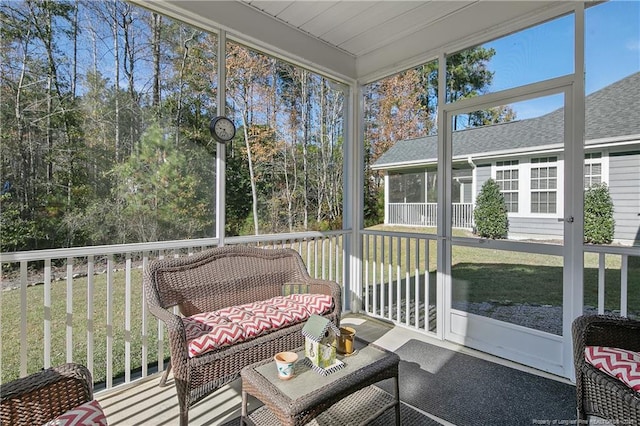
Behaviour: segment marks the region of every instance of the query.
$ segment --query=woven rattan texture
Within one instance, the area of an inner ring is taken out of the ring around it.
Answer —
[[[640,321],[628,319],[623,317],[600,315],[585,315],[576,319],[572,325],[578,416],[578,420],[586,420],[588,415],[592,415],[605,419],[614,424],[640,425],[640,394],[627,386],[620,380],[611,376],[587,363],[584,356],[584,350],[586,346],[610,346],[635,351],[640,351]]]
[[[396,354],[377,348],[387,354],[385,356],[338,379],[318,389],[299,396],[293,400],[280,392],[278,388],[255,369],[256,365],[245,368],[242,372],[242,387],[243,391],[258,398],[275,416],[282,425],[290,426],[306,424],[335,404],[357,391],[386,379],[398,378],[399,358]]]
[[[93,399],[93,386],[91,374],[86,367],[76,364],[66,364],[61,366],[50,368],[7,383],[0,386],[0,425],[23,426],[41,425],[50,421],[67,411]]]
[[[371,416],[384,406],[394,402],[393,396],[375,386],[368,386],[339,401],[319,415],[307,424],[310,426],[322,426],[326,425],[339,426],[356,425],[360,424]],[[282,426],[277,417],[266,406],[262,406],[249,415],[249,419],[257,425],[264,426]],[[387,426],[395,422],[393,410],[389,410],[384,413],[382,418],[376,416],[376,420],[368,424],[375,425]],[[409,424],[409,410],[402,410],[401,417],[403,424]],[[402,414],[405,414],[404,419]]]
[[[190,315],[263,300],[282,295],[284,284],[299,283],[311,293],[332,295],[334,308],[324,316],[339,326],[341,311],[341,289],[336,282],[313,278],[309,275],[302,259],[296,251],[289,249],[271,249],[237,246],[226,246],[207,250],[191,256],[155,260],[145,269],[143,279],[146,297],[150,312],[165,323],[169,336],[171,355],[171,362],[180,410],[180,424],[188,425],[188,408],[222,386],[238,378],[241,369],[246,366],[272,357],[276,352],[293,350],[305,343],[301,331],[304,323],[295,324],[243,342],[206,353],[194,358],[189,358],[185,331],[181,316],[174,313],[173,307],[177,305],[182,315]]]

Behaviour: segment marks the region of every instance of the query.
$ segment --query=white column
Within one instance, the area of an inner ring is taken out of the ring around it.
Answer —
[[[344,113],[345,123],[344,136],[345,134],[343,169],[344,180],[343,185],[343,229],[351,230],[344,238],[344,309],[359,313],[362,302],[362,243],[360,231],[363,227],[364,203],[364,148],[363,144],[364,124],[364,100],[361,86],[358,81],[352,81],[345,90],[345,109]]]
[[[216,236],[219,240],[218,246],[224,246],[226,218],[225,182],[226,154],[225,144],[217,142],[216,151]],[[217,96],[217,116],[225,115],[226,109],[226,31],[220,30],[218,37],[218,47],[217,51],[218,59],[218,76],[217,83],[218,87]]]
[[[446,315],[449,311],[450,306],[450,296],[447,292],[451,285],[451,246],[450,231],[451,209],[450,197],[451,191],[451,163],[450,118],[445,108],[446,100],[446,54],[442,51],[438,58],[438,142],[437,185],[438,192],[437,211],[437,268],[436,293],[437,315],[436,321],[437,327],[437,335],[440,339],[444,339],[445,324],[447,320]]]

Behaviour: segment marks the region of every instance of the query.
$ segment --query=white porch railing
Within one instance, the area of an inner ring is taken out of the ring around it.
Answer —
[[[164,370],[169,354],[163,325],[148,313],[142,290],[142,270],[151,259],[170,256],[188,255],[218,244],[218,239],[193,240],[6,253],[0,254],[0,262],[3,272],[3,287],[14,286],[14,290],[2,292],[2,367],[3,381],[18,376],[24,376],[41,368],[72,361],[85,364],[92,372],[99,390],[137,379]],[[386,232],[362,230],[362,309],[367,314],[427,333],[436,333],[436,236],[431,234]],[[345,287],[344,247],[350,231],[337,231],[226,238],[226,244],[235,244],[293,248],[301,254],[312,276],[334,280]],[[604,312],[605,291],[620,291],[620,315],[636,315],[640,307],[629,304],[629,281],[637,267],[628,265],[630,257],[639,255],[637,247],[584,246],[584,251],[590,265],[598,264],[598,312]],[[17,269],[17,274],[10,278],[6,272]],[[592,265],[587,273],[594,274]]]
[[[390,225],[408,225],[412,226],[437,227],[437,203],[388,203],[388,214],[387,223]],[[473,229],[473,203],[452,203],[452,226],[456,228]]]
[[[2,287],[15,289],[2,292],[2,364],[3,382],[19,376],[25,376],[40,369],[66,362],[80,362],[88,367],[97,383],[97,390],[128,382],[164,370],[169,354],[168,344],[165,344],[164,325],[148,313],[142,286],[142,270],[153,259],[171,256],[189,255],[218,244],[217,238],[204,239],[18,252],[0,254],[0,264],[3,272]],[[348,231],[313,232],[226,238],[224,243],[269,247],[289,247],[299,252],[313,277],[335,280],[342,285],[345,281],[343,270],[343,243]],[[8,271],[18,271],[12,277]]]
[[[364,311],[369,315],[391,321],[396,324],[405,326],[430,333],[436,333],[436,316],[438,307],[436,303],[436,234],[404,233],[380,231],[362,231],[363,257],[362,261],[363,275],[362,303]],[[595,246],[585,245],[585,283],[589,274],[593,274],[594,264],[598,263],[598,299],[596,308],[599,313],[612,311],[623,316],[640,317],[640,306],[635,305],[629,310],[629,279],[638,269],[629,267],[629,258],[633,256],[640,261],[640,250],[636,247],[604,246]],[[620,309],[605,309],[605,290],[614,294],[620,294]],[[585,312],[592,312],[591,303],[585,303]]]
[[[422,331],[435,333],[436,327],[435,278],[434,274],[436,261],[435,235],[376,231],[363,231],[363,272],[362,276],[363,284],[362,299],[364,311],[369,315],[381,318]]]
[[[640,249],[636,247],[606,246],[600,246],[584,245],[585,257],[591,256],[597,256],[598,266],[598,274],[597,283],[598,298],[597,309],[599,314],[605,313],[605,291],[619,291],[620,297],[620,301],[619,312],[621,316],[629,316],[629,289],[628,287],[630,275],[629,258],[635,258],[636,261],[640,261]],[[607,282],[607,270],[616,270],[619,263],[619,282],[617,282],[615,274],[609,276],[609,282]],[[633,307],[640,312],[640,306]]]

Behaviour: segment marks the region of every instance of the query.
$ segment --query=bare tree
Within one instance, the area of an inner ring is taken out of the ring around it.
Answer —
[[[154,108],[157,116],[159,117],[160,113],[160,98],[161,100],[160,83],[161,41],[161,37],[162,15],[153,12],[152,17],[152,44],[153,66],[153,88],[152,105]]]
[[[114,117],[115,123],[114,127],[115,133],[114,137],[115,157],[116,163],[120,162],[121,156],[120,123],[119,80],[120,82],[120,64],[118,20],[119,0],[114,0],[111,12],[111,24],[113,40],[113,53],[114,75]]]
[[[251,95],[254,85],[264,82],[264,75],[269,68],[268,63],[262,55],[256,54],[241,46],[233,44],[227,59],[228,75],[227,83],[228,93],[232,98],[241,115],[243,133],[251,185],[254,229],[255,234],[259,235],[258,202],[258,197],[251,142],[251,136],[249,132],[251,125],[249,112],[254,103]]]
[[[306,231],[308,228],[309,199],[308,195],[309,191],[308,148],[310,133],[310,102],[311,96],[309,88],[309,74],[307,70],[301,69],[299,74],[301,93],[301,120],[303,128],[302,144],[303,152],[303,200],[304,204],[303,215],[303,226]]]

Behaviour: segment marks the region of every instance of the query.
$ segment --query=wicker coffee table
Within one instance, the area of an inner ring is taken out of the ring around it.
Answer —
[[[358,423],[364,424],[391,408],[395,408],[396,425],[400,425],[400,408],[398,378],[399,356],[374,345],[368,345],[358,350],[355,354],[348,357],[337,356],[346,364],[344,368],[326,376],[322,376],[312,370],[303,362],[304,351],[298,352],[299,358],[295,366],[295,377],[289,380],[279,380],[274,360],[269,360],[244,367],[241,372],[242,384],[242,393],[241,424],[260,424],[305,425],[322,413],[330,411],[334,405],[342,410],[342,414],[336,412],[333,424],[347,423],[340,420],[352,404],[353,412],[369,413],[369,418],[363,418]],[[392,396],[372,385],[382,380],[394,379],[394,395]],[[247,416],[247,398],[250,393],[265,405]]]

